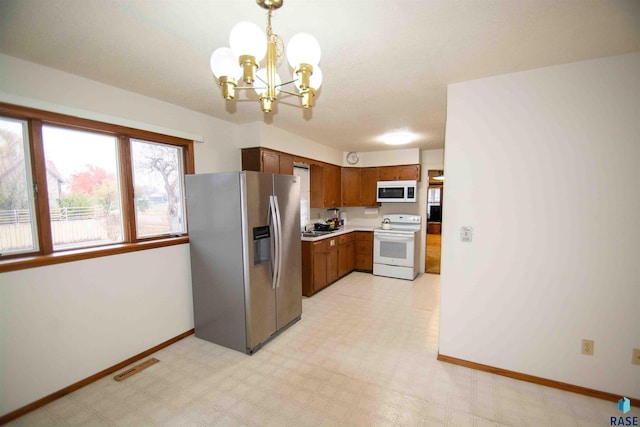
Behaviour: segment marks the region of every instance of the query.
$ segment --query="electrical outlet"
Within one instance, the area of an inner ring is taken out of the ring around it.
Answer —
[[[634,349],[633,350],[632,364],[636,365],[640,365],[640,349],[638,348]]]
[[[593,340],[583,339],[582,342],[582,349],[581,353],[584,355],[588,355],[592,356],[594,353],[594,342]]]

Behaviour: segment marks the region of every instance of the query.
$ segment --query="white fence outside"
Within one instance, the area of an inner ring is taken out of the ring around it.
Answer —
[[[59,208],[50,210],[52,233],[54,244],[57,248],[64,246],[84,246],[114,241],[109,235],[110,219],[111,214],[102,206],[93,206],[89,207],[81,207]],[[0,252],[20,250],[32,247],[33,241],[30,212],[27,208],[19,210],[0,210]]]

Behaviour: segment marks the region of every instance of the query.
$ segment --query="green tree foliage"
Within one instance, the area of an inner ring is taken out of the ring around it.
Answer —
[[[82,193],[71,193],[67,195],[58,199],[59,206],[68,208],[77,207],[88,207],[92,205],[91,201],[87,195]]]

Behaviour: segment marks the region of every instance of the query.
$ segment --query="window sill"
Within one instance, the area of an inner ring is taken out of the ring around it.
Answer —
[[[0,261],[0,273],[31,268],[76,261],[113,255],[158,248],[189,243],[189,237],[187,236],[169,238],[132,243],[126,243],[96,248],[87,248],[54,253],[49,255],[34,255]]]

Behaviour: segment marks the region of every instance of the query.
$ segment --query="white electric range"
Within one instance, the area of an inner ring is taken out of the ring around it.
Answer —
[[[391,214],[384,217],[383,222],[389,222],[390,229],[376,228],[374,232],[374,255],[373,274],[376,275],[410,280],[414,280],[419,271],[420,236],[421,222],[421,216],[406,214]]]

